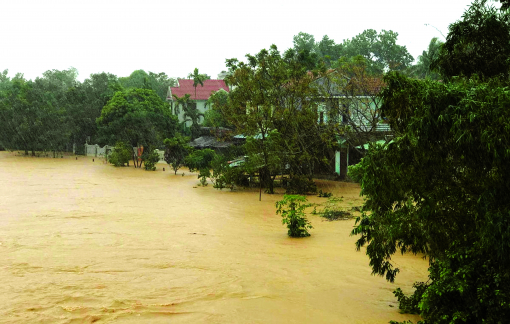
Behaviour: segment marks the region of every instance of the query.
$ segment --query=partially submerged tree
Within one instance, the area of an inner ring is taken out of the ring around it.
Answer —
[[[320,128],[317,122],[317,89],[311,86],[317,74],[308,71],[307,66],[300,61],[293,50],[287,52],[282,56],[274,44],[267,50],[263,50],[253,56],[247,54],[247,63],[234,59],[226,60],[231,74],[225,79],[233,88],[229,95],[228,104],[222,107],[223,116],[236,127],[238,133],[252,139],[251,144],[247,146],[248,155],[260,175],[263,185],[269,193],[274,193],[274,178],[286,164],[290,165],[291,176],[303,174],[311,178],[314,166],[322,161],[324,155],[317,154],[331,138],[321,137]]]
[[[124,141],[133,147],[144,146],[146,150],[152,150],[162,145],[165,138],[170,138],[174,136],[177,126],[177,117],[171,114],[168,104],[160,99],[154,91],[145,89],[131,89],[129,90],[116,92],[114,96],[103,109],[100,117],[96,120],[99,130],[101,143],[106,144],[110,144],[120,141]],[[142,166],[137,162],[137,158],[133,152],[133,160],[136,166]]]
[[[373,147],[359,165],[351,170],[351,174],[362,183],[362,193],[367,199],[353,234],[361,235],[356,244],[358,249],[366,244],[373,273],[386,276],[392,282],[399,270],[392,265],[391,256],[398,251],[426,254],[430,261],[430,283],[420,304],[421,312],[427,323],[487,322],[492,323],[504,322],[510,315],[510,291],[503,287],[510,287],[510,205],[506,196],[510,189],[510,141],[506,125],[510,122],[510,96],[500,81],[481,82],[475,79],[446,84],[411,80],[391,73],[386,78],[389,87],[383,91],[383,111],[397,135],[391,144]]]
[[[166,147],[164,156],[167,163],[171,166],[174,171],[174,174],[177,174],[178,169],[185,165],[185,160],[188,155],[191,151],[191,147],[186,143],[190,142],[188,137],[184,137],[178,133],[174,138],[167,138],[164,142]]]

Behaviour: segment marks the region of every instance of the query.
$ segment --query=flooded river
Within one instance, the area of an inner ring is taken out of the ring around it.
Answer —
[[[154,173],[132,168],[114,168],[97,159],[66,157],[62,159],[18,157],[0,151],[0,317],[0,323],[343,323],[386,323],[390,320],[418,320],[416,316],[399,314],[397,302],[392,292],[398,286],[408,293],[414,281],[427,279],[427,262],[418,256],[396,256],[395,263],[402,269],[394,284],[387,283],[384,278],[372,276],[365,251],[355,252],[355,237],[349,237],[354,220],[328,222],[313,214],[308,217],[314,227],[309,238],[290,239],[273,204],[283,196],[262,194],[262,201],[258,202],[258,191],[220,191],[209,187],[197,187],[198,181],[195,174],[175,175],[162,163]],[[322,181],[323,189],[344,197],[344,206],[361,206],[358,186],[354,184]],[[325,198],[309,197],[312,202],[323,202]]]

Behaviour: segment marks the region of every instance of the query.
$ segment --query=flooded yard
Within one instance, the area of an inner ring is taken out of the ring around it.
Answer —
[[[372,274],[364,251],[355,252],[355,237],[349,236],[355,220],[328,222],[315,215],[308,216],[313,226],[310,238],[290,239],[279,215],[275,215],[275,202],[283,198],[281,194],[259,196],[258,190],[222,191],[208,187],[197,187],[198,179],[185,168],[176,177],[167,165],[160,164],[154,173],[132,168],[117,168],[86,157],[66,157],[62,159],[21,157],[8,152],[0,152],[0,295],[0,323],[341,323],[386,323],[390,320],[418,320],[416,316],[399,314],[398,305],[392,292],[397,286],[410,293],[413,281],[427,280],[427,262],[419,256],[395,256],[395,262],[401,270],[394,285]],[[357,184],[321,181],[321,188],[343,198],[345,207],[362,205]],[[324,198],[310,196],[311,202],[325,202]]]

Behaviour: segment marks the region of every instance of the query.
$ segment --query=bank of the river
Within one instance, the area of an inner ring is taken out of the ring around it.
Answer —
[[[132,168],[115,168],[96,159],[82,157],[46,158],[16,157],[10,152],[0,152],[0,298],[0,323],[326,323],[386,323],[390,320],[419,319],[413,316],[399,314],[392,291],[398,286],[409,292],[413,282],[427,278],[427,262],[417,256],[396,256],[395,263],[402,269],[394,285],[372,275],[365,252],[355,252],[355,237],[349,236],[354,220],[328,222],[315,215],[308,216],[312,224],[311,238],[289,239],[273,204],[283,196],[263,194],[259,203],[257,190],[236,192],[216,190],[210,186],[194,188],[198,182],[195,174],[175,175],[170,170],[150,172]],[[322,189],[343,197],[345,206],[361,205],[357,184],[321,181]],[[312,202],[323,202],[325,198],[309,197]]]

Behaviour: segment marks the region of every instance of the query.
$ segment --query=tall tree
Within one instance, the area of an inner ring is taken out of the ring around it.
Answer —
[[[200,84],[203,88],[203,82],[205,79],[204,75],[200,74],[198,68],[195,68],[193,73],[188,74],[188,78],[192,78],[193,80],[193,86],[195,89],[195,95],[194,100],[197,100],[197,96],[196,91],[197,93],[197,86]]]
[[[191,122],[191,128],[190,126],[191,134],[191,138],[194,139],[198,138],[200,133],[200,124],[199,126],[200,117],[204,117],[204,114],[200,113],[200,112],[197,108],[196,103],[192,103],[190,94],[186,94],[180,97],[174,94],[173,96],[176,102],[174,109],[177,116],[179,113],[179,107],[183,109],[184,114],[184,118],[183,127],[186,127],[186,122]]]
[[[447,79],[456,76],[464,76],[469,77],[474,74],[488,78],[499,76],[508,78],[510,74],[510,40],[510,11],[506,10],[501,11],[492,6],[487,6],[485,1],[476,0],[463,15],[462,19],[450,25],[446,41],[441,49],[438,61],[434,65],[439,71],[443,78]]]
[[[394,267],[390,257],[398,251],[422,253],[430,259],[429,280],[422,295],[414,296],[419,302],[419,309],[426,323],[504,323],[510,316],[510,205],[507,195],[510,190],[510,163],[508,127],[510,120],[508,82],[470,80],[466,79],[448,83],[414,80],[392,73],[384,78],[388,86],[382,93],[382,112],[388,119],[396,135],[391,144],[372,147],[361,163],[351,170],[351,175],[362,183],[362,193],[366,198],[363,208],[363,216],[358,219],[354,234],[360,235],[356,244],[358,249],[365,245],[374,274],[384,275],[392,282],[400,269]]]
[[[142,145],[147,149],[154,149],[163,145],[164,139],[174,137],[177,126],[177,117],[171,114],[168,104],[159,98],[153,90],[141,89],[131,89],[123,91],[118,91],[104,107],[99,118],[96,120],[99,130],[100,143],[112,145],[121,141],[127,143],[133,147]],[[134,155],[133,158],[136,166],[136,160]]]
[[[431,39],[427,49],[428,50],[424,50],[421,55],[418,56],[418,61],[414,69],[414,74],[419,78],[423,79],[427,78],[437,80],[440,78],[439,74],[433,70],[433,64],[439,57],[439,53],[443,42],[436,37]]]
[[[387,71],[398,70],[403,70],[410,66],[414,59],[408,52],[406,47],[396,44],[398,33],[392,31],[383,30],[379,33],[372,29],[368,29],[349,40],[345,40],[342,44],[342,54],[346,57],[353,57],[359,55],[364,56],[370,64],[370,71],[375,74],[381,74]]]
[[[134,88],[151,89],[155,91],[162,100],[166,100],[169,85],[170,86],[176,86],[176,79],[170,78],[164,73],[145,72],[144,70],[135,70],[127,77],[123,77],[119,78],[119,81],[124,88],[129,89]]]
[[[225,79],[233,88],[229,95],[228,104],[222,108],[222,113],[236,128],[237,132],[251,138],[247,145],[248,154],[252,163],[259,171],[264,185],[269,193],[273,193],[274,176],[281,171],[282,165],[290,164],[295,175],[305,175],[310,176],[314,166],[315,159],[321,160],[321,155],[311,153],[320,147],[314,140],[323,139],[318,135],[316,89],[310,85],[314,80],[314,74],[307,71],[307,67],[298,60],[294,50],[288,51],[282,56],[274,44],[268,50],[262,50],[256,55],[246,55],[248,62],[241,62],[236,59],[226,60],[231,74]]]
[[[507,50],[509,29],[504,10],[500,12],[476,0],[465,13],[462,20],[450,25],[450,33],[437,61],[444,81],[414,80],[395,73],[386,74],[387,87],[382,93],[382,113],[396,133],[392,143],[373,147],[359,165],[353,168],[351,174],[362,183],[362,194],[367,196],[361,216],[353,233],[360,235],[356,247],[366,245],[373,273],[386,276],[391,282],[399,270],[391,263],[391,256],[399,250],[425,254],[429,259],[429,281],[416,290],[413,300],[419,301],[418,309],[426,323],[505,323],[510,315],[510,205],[506,196],[510,190],[509,147],[510,102],[507,58],[500,54]]]

